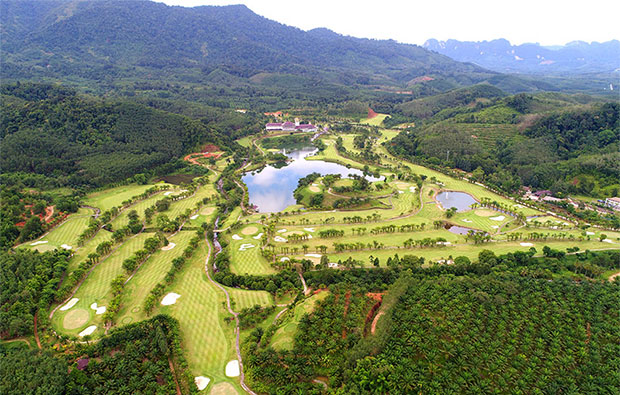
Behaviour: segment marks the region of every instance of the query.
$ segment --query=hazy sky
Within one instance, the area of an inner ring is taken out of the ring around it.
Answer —
[[[423,44],[429,37],[443,40],[452,38],[464,41],[475,41],[505,38],[516,44],[527,42],[537,42],[543,45],[559,45],[575,40],[600,42],[620,38],[618,19],[620,12],[620,0],[472,0],[399,0],[318,0],[306,1],[284,0],[158,0],[170,5],[179,5],[189,7],[200,5],[223,5],[243,3],[258,14],[279,22],[306,30],[318,27],[326,27],[338,33],[359,37],[395,40],[406,43]]]

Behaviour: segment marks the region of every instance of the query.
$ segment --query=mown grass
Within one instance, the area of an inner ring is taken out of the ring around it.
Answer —
[[[103,190],[90,194],[85,200],[85,204],[91,206],[99,208],[102,212],[116,206],[120,206],[122,202],[141,194],[153,186],[152,184],[142,185],[130,184]]]
[[[275,332],[271,340],[271,346],[277,350],[292,350],[294,338],[297,332],[297,328],[300,321],[303,316],[310,313],[314,310],[316,303],[329,295],[329,292],[324,291],[309,297],[302,302],[296,305],[293,311],[288,311],[281,326]]]

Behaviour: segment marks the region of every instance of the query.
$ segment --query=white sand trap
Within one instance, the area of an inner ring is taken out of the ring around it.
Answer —
[[[400,190],[398,192],[399,194],[403,194],[405,192]]]
[[[36,246],[41,244],[45,244],[49,242],[47,241],[36,241],[36,242],[29,244],[32,246]]]
[[[194,381],[199,391],[201,391],[205,389],[208,385],[210,381],[210,379],[206,377],[202,376],[198,376],[196,377],[195,377]]]
[[[189,192],[187,191],[189,190],[184,189],[182,190],[180,190],[179,193]]]
[[[280,262],[284,262],[289,261],[291,260],[287,257],[284,257],[280,259]]]
[[[240,374],[239,364],[238,360],[232,360],[226,364],[225,373],[227,377],[238,377]]]
[[[491,220],[497,221],[501,221],[505,220],[505,216],[501,215],[500,216],[492,217],[488,218]]]
[[[414,186],[412,186],[409,188],[410,192],[414,192],[416,191],[416,187]]]
[[[515,204],[514,207],[519,208],[524,208],[526,207],[520,204]]]
[[[168,293],[162,300],[160,304],[165,306],[175,304],[177,300],[181,295],[171,292],[172,293]]]
[[[61,247],[62,248],[67,250],[71,250],[72,248],[72,246],[66,244],[62,244]]]
[[[287,232],[287,229],[281,229],[276,232],[280,233],[284,233]]]
[[[73,298],[58,310],[63,311],[65,311],[73,307],[79,300],[78,298]]]
[[[588,231],[587,230],[586,235],[593,235],[596,233]]]
[[[263,235],[263,233],[259,233],[259,234],[253,237],[253,239],[257,240],[261,239],[261,238]]]
[[[90,335],[95,331],[97,327],[96,325],[93,325],[88,327],[79,333],[79,336],[82,337],[89,335]]]
[[[274,239],[274,241],[279,242],[287,242],[287,239],[284,238],[280,236],[275,236]]]
[[[474,222],[468,219],[464,219],[461,221],[467,223],[471,223]]]
[[[532,243],[527,242],[524,242],[520,243],[521,246],[526,247],[532,247],[535,245]]]
[[[315,183],[313,183],[312,186],[316,186],[315,187],[319,185]]]
[[[193,220],[197,219],[199,216],[199,214],[196,214],[192,216],[191,215],[190,219]]]
[[[92,303],[90,307],[91,309],[95,310],[97,315],[100,315],[105,313],[107,309],[105,306],[97,306],[99,305],[95,302],[96,303]]]
[[[173,249],[176,245],[176,244],[171,242],[167,245],[161,248],[162,251],[167,251]]]
[[[491,226],[493,229],[499,229],[499,226],[495,225]]]
[[[310,257],[317,258],[321,258],[322,255],[321,254],[309,253],[310,254],[305,254],[305,256]]]
[[[304,228],[305,231],[313,233],[311,232],[315,232],[315,229],[313,228]]]
[[[248,243],[244,244],[243,244],[239,247],[239,251],[246,251],[244,250],[252,248],[256,247],[252,244]]]
[[[170,191],[168,191],[164,193],[164,196],[168,196],[172,194],[174,192]]]
[[[236,234],[233,234],[232,237],[233,240],[242,240],[243,238]]]
[[[606,239],[602,240],[602,242],[613,244],[616,244],[610,239]]]
[[[308,240],[309,239],[312,239],[313,238],[312,235],[307,235]]]

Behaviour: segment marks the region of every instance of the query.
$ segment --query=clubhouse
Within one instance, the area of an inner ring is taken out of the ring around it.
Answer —
[[[288,131],[292,132],[296,131],[303,132],[316,132],[318,128],[314,125],[310,124],[300,124],[297,118],[293,124],[293,122],[273,123],[267,123],[264,128],[268,131]]]

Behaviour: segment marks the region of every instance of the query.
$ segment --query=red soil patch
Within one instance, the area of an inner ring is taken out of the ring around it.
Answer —
[[[375,332],[377,323],[379,319],[384,313],[385,312],[381,311],[374,317],[371,327],[371,334],[374,334]]]
[[[377,298],[371,296],[374,300],[378,300],[377,301],[372,307],[369,311],[367,315],[365,320],[364,333],[364,337],[366,337],[367,336],[371,321],[373,323],[373,327],[371,331],[373,334],[374,332],[374,324],[375,324],[373,319],[375,316],[382,303],[381,298],[382,300],[382,296],[380,293]]]
[[[313,294],[314,295],[315,295],[323,291],[327,291],[329,289],[325,288],[319,288],[317,289],[312,292]]]
[[[371,119],[379,115],[373,110],[369,107],[368,110],[368,119]]]
[[[412,80],[411,79],[411,83],[416,84],[426,82],[435,80],[434,79],[434,78],[427,76],[419,76],[421,77],[417,77]]]
[[[224,154],[221,152],[216,153],[212,152],[202,152],[200,153],[193,153],[189,154],[184,157],[184,160],[189,162],[195,165],[201,165],[197,160],[198,157],[208,158],[211,157],[215,157],[216,159],[222,156]]]
[[[385,292],[378,293],[368,292],[366,295],[376,301],[382,301],[382,298],[385,293]]]

